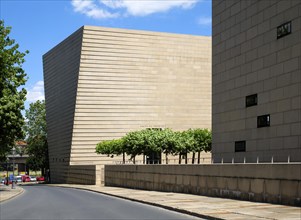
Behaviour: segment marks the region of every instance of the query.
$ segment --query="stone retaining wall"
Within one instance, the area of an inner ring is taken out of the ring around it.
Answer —
[[[69,171],[67,177],[68,177],[66,182],[70,184],[76,184],[95,185],[96,183],[96,166],[94,165],[74,165],[69,167]]]
[[[187,193],[238,199],[252,201],[265,202],[301,206],[301,163],[296,164],[221,164],[199,165],[105,165],[105,185],[149,190],[164,191]]]

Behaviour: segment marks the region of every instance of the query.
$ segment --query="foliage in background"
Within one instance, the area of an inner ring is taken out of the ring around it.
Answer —
[[[26,90],[23,88],[19,88],[25,84],[26,80],[26,74],[21,65],[25,62],[24,56],[29,52],[27,50],[23,53],[18,50],[19,46],[15,41],[9,37],[11,29],[10,27],[5,27],[3,20],[0,20],[0,147],[0,161],[4,161],[7,155],[15,144],[15,141],[24,137],[22,129],[24,123],[24,119],[21,112],[24,108],[24,104],[26,97]]]
[[[101,154],[105,154],[112,157],[116,155],[126,154],[131,156],[131,160],[135,163],[135,157],[138,155],[144,155],[149,156],[153,154],[159,154],[164,153],[166,156],[166,162],[168,155],[179,155],[179,163],[181,163],[181,156],[185,156],[185,163],[187,163],[187,154],[193,151],[193,164],[195,157],[195,153],[198,153],[198,164],[200,161],[200,152],[203,151],[207,152],[211,150],[211,132],[207,129],[189,129],[189,130],[180,132],[178,131],[175,132],[170,129],[158,130],[160,129],[145,129],[143,130],[130,132],[125,136],[120,139],[114,140],[106,140],[98,143],[96,147],[96,153]]]
[[[28,166],[34,171],[38,170],[42,170],[42,173],[44,176],[45,170],[49,168],[48,153],[47,133],[46,120],[46,116],[45,101],[38,100],[35,103],[31,103],[29,108],[25,114],[26,120],[26,124],[24,128],[27,136],[26,140],[28,144],[27,151],[29,157],[27,161]]]

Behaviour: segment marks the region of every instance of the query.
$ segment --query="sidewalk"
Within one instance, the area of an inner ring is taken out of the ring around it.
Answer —
[[[0,203],[13,198],[24,192],[23,188],[16,186],[15,189],[11,189],[11,185],[8,186],[4,185],[0,185]]]
[[[72,188],[83,189],[130,200],[153,205],[204,218],[209,219],[217,219],[246,220],[244,219],[253,220],[276,219],[295,220],[301,220],[301,208],[299,207],[270,204],[227,199],[187,194],[150,191],[138,190],[114,187],[95,186],[85,185],[59,184],[50,184],[49,186],[67,187]]]

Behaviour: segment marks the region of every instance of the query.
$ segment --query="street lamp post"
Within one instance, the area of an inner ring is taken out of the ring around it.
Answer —
[[[6,160],[6,172],[7,170],[6,179],[6,184],[8,187],[9,183],[9,179],[8,168],[8,157]]]
[[[12,185],[12,189],[15,189],[15,185],[14,181],[15,181],[14,175],[15,165],[15,148],[14,146],[12,150],[13,156],[13,174]]]

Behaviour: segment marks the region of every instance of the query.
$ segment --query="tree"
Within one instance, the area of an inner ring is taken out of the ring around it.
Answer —
[[[131,156],[131,160],[135,163],[135,157],[138,155],[148,156],[148,159],[153,163],[161,163],[161,153],[166,154],[166,163],[168,163],[168,154],[179,155],[179,165],[181,162],[181,156],[185,156],[185,164],[188,163],[187,153],[193,152],[193,158],[192,163],[194,163],[195,153],[198,152],[198,163],[200,163],[200,152],[203,151],[207,152],[211,150],[211,132],[207,129],[190,129],[186,131],[179,131],[175,132],[170,129],[143,129],[145,130],[134,131],[130,132],[120,139],[114,140],[105,140],[97,144],[96,149],[96,153],[101,154],[105,154],[111,157],[114,155],[119,155],[123,154],[123,163],[125,163],[125,153]]]
[[[206,152],[211,151],[211,137],[212,139],[211,131],[207,129],[189,129],[188,131],[190,134],[194,139],[194,141],[192,147],[193,156],[192,157],[192,163],[194,163],[195,158],[195,154],[197,151],[198,155],[198,165],[200,162],[200,155],[201,151],[205,151]]]
[[[189,163],[188,162],[187,154],[192,151],[192,148],[194,143],[194,139],[192,135],[191,135],[189,131],[181,131],[183,132],[177,131],[179,132],[175,132],[176,136],[176,151],[179,155],[179,164],[181,164],[181,156],[183,155],[185,158],[185,164]]]
[[[48,154],[47,131],[46,122],[46,118],[45,101],[39,101],[39,100],[34,103],[30,104],[29,110],[26,110],[25,116],[27,121],[25,127],[27,138],[28,147],[27,148],[27,152],[29,156],[27,163],[32,170],[42,170],[42,175],[45,175],[45,170],[49,168]]]
[[[123,147],[124,147],[124,151],[129,155],[131,155],[131,158],[129,159],[133,160],[134,165],[135,163],[135,159],[137,155],[142,155],[145,150],[145,136],[142,129],[142,131],[136,131],[130,132],[125,136],[123,138],[124,142]]]
[[[171,154],[176,154],[176,137],[175,132],[174,132],[170,129],[168,128],[163,130],[158,133],[159,138],[157,138],[157,143],[161,150],[165,155],[166,164],[168,164],[168,155]]]
[[[3,20],[0,20],[0,161],[4,161],[14,145],[17,139],[22,139],[24,135],[22,128],[24,124],[24,119],[21,112],[24,108],[24,104],[26,97],[26,90],[20,87],[24,85],[27,79],[26,74],[21,65],[25,62],[24,56],[29,52],[27,50],[23,53],[18,50],[19,46],[15,41],[9,37],[11,29],[10,27],[5,27]]]

